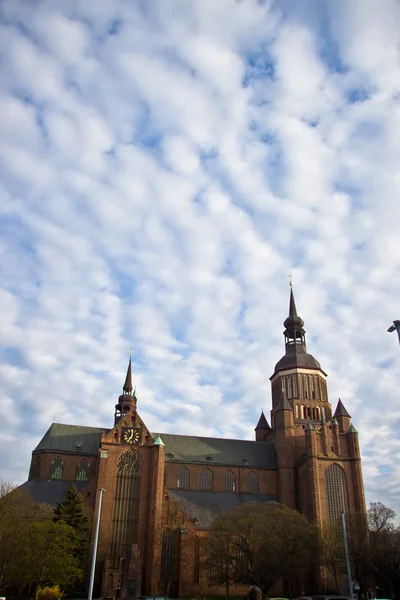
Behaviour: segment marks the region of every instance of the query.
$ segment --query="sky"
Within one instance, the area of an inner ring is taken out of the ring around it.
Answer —
[[[299,313],[305,322],[308,348],[328,374],[328,393],[334,408],[340,396],[359,432],[367,503],[379,500],[400,513],[400,348],[396,334],[386,330],[400,315],[400,251],[399,228],[400,166],[400,4],[395,0],[270,1],[235,0],[2,0],[0,16],[0,315],[0,478],[19,484],[27,479],[31,453],[52,422],[111,427],[131,350],[139,413],[151,431],[251,439],[262,408],[269,417],[271,399],[269,378],[284,352],[283,322],[288,313],[290,273]]]

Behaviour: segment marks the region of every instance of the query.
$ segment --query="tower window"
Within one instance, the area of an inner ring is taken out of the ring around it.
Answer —
[[[227,470],[225,474],[225,491],[236,491],[236,477],[233,471],[229,470]]]
[[[254,471],[250,471],[248,475],[248,492],[251,493],[258,493],[259,489],[258,488],[258,475]]]
[[[211,470],[207,468],[201,471],[200,476],[200,489],[212,490],[213,486],[213,474]]]
[[[189,470],[185,467],[180,467],[177,473],[176,483],[176,487],[182,489],[189,489],[190,487],[190,474]]]

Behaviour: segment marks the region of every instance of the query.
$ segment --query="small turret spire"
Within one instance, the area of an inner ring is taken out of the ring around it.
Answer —
[[[131,394],[133,390],[132,375],[132,369],[131,360],[132,354],[131,352],[130,356],[127,372],[125,380],[123,387],[123,391],[127,394]]]

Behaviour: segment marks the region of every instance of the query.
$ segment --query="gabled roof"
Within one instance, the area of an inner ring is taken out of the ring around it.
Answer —
[[[34,452],[42,451],[67,452],[77,452],[77,447],[80,447],[79,453],[84,454],[96,455],[100,446],[101,438],[102,433],[110,431],[109,429],[72,425],[67,425],[59,423],[53,423],[35,449]]]
[[[151,433],[154,438],[160,435],[165,445],[165,460],[168,462],[178,462],[216,464],[229,465],[244,465],[276,469],[277,467],[277,459],[275,449],[272,442],[261,442],[245,440],[226,439],[195,436],[178,435],[165,433]]]
[[[26,482],[19,487],[26,490],[31,494],[34,501],[38,503],[45,503],[54,506],[63,500],[65,492],[71,485],[75,485],[79,493],[87,484],[87,482],[65,481],[56,480],[34,479]]]
[[[253,502],[259,502],[278,501],[278,497],[275,495],[239,493],[233,492],[216,492],[208,490],[173,490],[169,489],[168,491],[171,496],[181,507],[186,516],[191,520],[198,519],[198,527],[203,528],[209,528],[217,516],[231,509],[246,503]]]
[[[351,424],[347,432],[348,433],[358,433],[355,427]]]
[[[347,411],[339,397],[337,406],[335,411],[334,416],[335,417],[341,416],[350,417],[349,413]]]

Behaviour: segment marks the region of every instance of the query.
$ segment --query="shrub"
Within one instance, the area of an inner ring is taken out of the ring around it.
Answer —
[[[36,593],[36,600],[60,600],[65,596],[58,585],[48,586],[44,587],[38,586]]]

